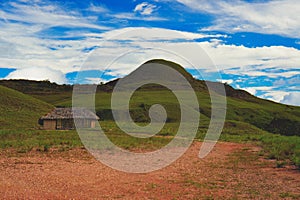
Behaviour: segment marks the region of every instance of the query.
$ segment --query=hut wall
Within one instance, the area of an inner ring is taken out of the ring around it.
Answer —
[[[58,119],[56,120],[43,120],[43,128],[46,130],[66,130],[75,129],[75,125],[73,119],[68,119],[60,120],[62,119]],[[96,126],[97,120],[84,119],[80,119],[76,121],[78,126],[81,128],[95,128]]]
[[[56,128],[56,120],[45,120],[44,119],[43,124],[44,129],[49,130],[55,130]]]
[[[61,121],[62,124],[61,129],[64,130],[68,130],[75,129],[75,127],[74,120],[72,119],[65,119]]]
[[[95,128],[96,124],[97,121],[93,120],[91,120],[90,127],[91,128]]]

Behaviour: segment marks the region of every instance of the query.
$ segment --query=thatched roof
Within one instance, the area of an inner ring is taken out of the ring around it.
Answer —
[[[56,108],[46,115],[40,118],[43,120],[48,119],[48,120],[61,119],[75,119],[73,118],[80,119],[91,119],[98,120],[99,118],[96,114],[89,110],[84,108]]]

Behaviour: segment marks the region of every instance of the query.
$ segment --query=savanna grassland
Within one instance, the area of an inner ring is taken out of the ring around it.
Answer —
[[[189,81],[196,92],[200,107],[191,111],[200,113],[200,120],[197,133],[191,149],[180,159],[164,169],[147,174],[129,174],[113,170],[96,161],[85,149],[76,130],[54,131],[43,130],[38,123],[39,118],[58,106],[63,107],[72,107],[72,85],[59,85],[45,81],[40,82],[36,81],[17,80],[13,81],[0,81],[0,156],[0,195],[6,199],[22,198],[27,199],[113,199],[117,198],[126,199],[281,199],[300,199],[300,108],[276,103],[257,98],[244,91],[234,89],[228,85],[224,85],[227,96],[227,110],[225,124],[219,141],[214,150],[205,159],[199,159],[197,155],[210,123],[211,111],[210,97],[204,81],[197,80],[180,67],[173,63],[166,63],[181,72]],[[176,134],[180,123],[180,106],[174,94],[167,89],[156,85],[146,85],[135,92],[130,101],[130,114],[133,120],[142,127],[150,123],[150,119],[148,113],[151,106],[157,104],[164,106],[168,116],[164,128],[155,136],[144,139],[132,137],[124,133],[115,123],[111,109],[111,96],[115,81],[99,85],[95,97],[95,106],[97,115],[102,119],[98,122],[111,141],[120,147],[132,151],[154,151],[169,143]]]

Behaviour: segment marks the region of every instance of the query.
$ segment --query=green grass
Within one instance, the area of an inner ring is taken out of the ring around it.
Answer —
[[[83,146],[78,135],[76,131],[57,131],[35,130],[0,130],[0,148],[3,149],[11,148],[16,149],[21,152],[26,152],[31,150],[34,148],[45,151],[49,150],[49,148],[64,148],[68,149],[76,147],[81,147]]]
[[[252,127],[255,132],[250,132],[246,129],[241,129],[241,127],[245,127],[246,125],[242,123],[233,125],[231,121],[228,126],[226,125],[221,136],[220,141],[243,143],[250,143],[261,146],[263,149],[263,155],[267,159],[274,159],[278,161],[276,166],[283,165],[288,161],[300,168],[300,137],[296,136],[285,136],[269,133]],[[16,149],[20,152],[27,152],[33,149],[40,151],[47,151],[52,148],[56,148],[60,150],[67,150],[69,149],[83,147],[83,145],[76,131],[57,131],[35,130],[0,130],[0,148],[3,149],[11,148]],[[114,122],[102,121],[101,124],[102,128],[110,140],[119,147],[129,150],[135,150],[152,151],[162,147],[169,143],[177,130],[174,123],[170,123],[165,126],[158,136],[150,138],[144,139],[132,137],[123,133],[116,125]],[[205,134],[204,130],[199,129],[198,134],[198,139],[201,140]],[[234,132],[233,126],[238,127]]]
[[[259,153],[263,155],[268,159],[273,159],[277,160],[277,166],[285,164],[285,161],[289,160],[300,169],[300,136],[285,136],[277,134],[273,134],[263,131],[261,133],[251,134],[252,133],[244,133],[239,135],[235,134],[233,135],[226,133],[222,134],[220,140],[223,141],[243,143],[252,143],[261,146],[264,151]],[[224,131],[226,132],[226,128]]]
[[[294,194],[287,192],[282,192],[284,193],[280,193],[279,197],[285,199],[299,199],[300,197],[300,195],[298,194]]]
[[[53,106],[42,101],[34,98],[30,96],[2,86],[0,86],[0,124],[1,130],[8,129],[33,129],[38,127],[38,119],[53,109]]]
[[[0,149],[12,148],[22,152],[23,151],[27,152],[35,148],[38,149],[62,148],[69,149],[79,147],[84,147],[76,131],[75,130],[65,131],[61,131],[33,130],[0,130]],[[157,137],[147,138],[149,139],[136,138],[123,133],[115,124],[114,122],[101,122],[101,126],[110,140],[118,146],[125,149],[136,150],[134,149],[154,150],[164,146],[169,143],[172,138]],[[164,135],[168,135],[173,130],[173,126],[169,123],[160,134]]]
[[[55,106],[62,106],[69,105],[70,100],[72,97],[72,92],[63,92],[65,93],[48,94],[42,94],[44,95],[38,94],[32,94],[31,96],[40,100],[48,103]],[[64,102],[66,101],[67,103]]]

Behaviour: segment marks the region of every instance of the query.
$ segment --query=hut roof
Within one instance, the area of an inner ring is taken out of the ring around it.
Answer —
[[[54,110],[42,117],[40,118],[43,120],[48,119],[52,120],[57,119],[75,119],[73,118],[80,119],[91,119],[98,120],[99,118],[96,114],[89,110],[84,108],[55,108]]]

